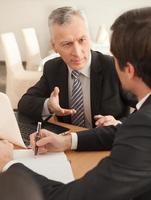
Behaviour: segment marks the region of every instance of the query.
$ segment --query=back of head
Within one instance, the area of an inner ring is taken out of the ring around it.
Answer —
[[[49,27],[51,35],[53,33],[52,31],[54,23],[55,24],[60,25],[60,26],[65,24],[69,24],[71,21],[73,16],[77,16],[81,18],[85,23],[88,28],[88,24],[87,19],[85,13],[81,10],[75,9],[77,8],[69,7],[61,7],[59,8],[58,8],[52,11],[53,12],[49,15],[48,22]]]
[[[126,12],[116,19],[111,28],[112,32],[111,43],[111,51],[113,54],[118,60],[121,71],[125,67],[127,62],[130,62],[135,68],[136,73],[138,77],[141,77],[145,84],[149,87],[151,87],[151,64],[150,66],[151,60],[151,7],[148,7],[144,8],[136,9]]]
[[[40,190],[38,186],[34,181],[29,175],[29,174],[21,172],[22,171],[11,172],[13,171],[7,171],[1,174],[0,175],[0,199],[5,200],[43,200]]]

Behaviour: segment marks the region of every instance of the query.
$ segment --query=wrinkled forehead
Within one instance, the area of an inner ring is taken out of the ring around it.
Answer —
[[[52,24],[50,30],[50,36],[52,41],[54,41],[56,38],[61,37],[70,36],[79,37],[77,38],[84,36],[82,35],[89,36],[89,31],[88,26],[85,20],[79,16],[71,16],[73,17],[69,19],[71,20],[64,22],[66,23],[61,24],[55,23]]]

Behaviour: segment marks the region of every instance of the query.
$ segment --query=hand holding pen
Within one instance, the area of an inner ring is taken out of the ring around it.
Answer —
[[[37,130],[35,139],[35,143],[40,139],[40,135],[41,125],[43,123],[39,122],[38,122],[37,126]],[[35,157],[37,155],[38,151],[38,146],[36,144],[35,149],[35,153],[34,151]]]

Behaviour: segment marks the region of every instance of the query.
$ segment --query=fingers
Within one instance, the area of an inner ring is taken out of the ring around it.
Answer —
[[[65,109],[60,107],[59,109],[58,107],[58,111],[55,113],[59,116],[63,116],[72,115],[76,113],[76,110],[74,109]]]
[[[35,138],[37,133],[36,132],[32,134],[30,134],[30,145],[34,151],[36,145],[38,144],[35,142]],[[48,136],[50,132],[44,129],[41,129],[40,134],[40,138],[42,138]]]
[[[59,116],[63,116],[72,115],[76,113],[76,110],[74,109],[68,109],[60,107],[59,100],[59,93],[60,91],[58,87],[54,87],[54,89],[50,96],[49,100],[48,101],[48,107],[51,111],[52,112]]]
[[[50,138],[51,132],[47,132],[49,131],[42,129],[44,130],[41,130],[40,134],[41,140],[40,138],[37,142],[35,141],[36,133],[31,134],[30,137],[30,143],[33,150],[34,152],[35,150],[35,146],[38,146],[38,154],[46,154],[49,150],[49,146],[51,143],[51,136]],[[53,136],[53,133],[52,134]]]
[[[76,110],[74,109],[62,109],[62,113],[64,116],[68,115],[72,115],[76,113]]]
[[[56,111],[60,108],[59,103],[59,88],[58,87],[54,87],[54,89],[51,93],[48,101],[48,107],[52,113],[53,112],[56,113]]]
[[[37,133],[36,132],[31,134],[30,135],[30,145],[32,148],[33,150],[35,147],[35,138]]]
[[[100,126],[108,126],[112,125],[115,126],[119,123],[114,117],[110,115],[106,116],[101,116],[101,118],[99,114],[97,117],[97,120],[95,124],[97,127]]]
[[[38,147],[44,146],[48,144],[49,143],[51,143],[51,137],[47,136],[48,137],[44,137],[37,141],[36,144]]]
[[[60,91],[58,87],[54,87],[54,89],[52,93],[51,94],[55,97],[57,97],[58,96]]]
[[[98,119],[95,123],[95,124],[98,128],[98,126],[103,126],[105,122],[105,117],[102,117]]]
[[[0,140],[0,172],[3,170],[4,166],[12,160],[13,160],[13,145],[9,142],[6,140]]]
[[[98,128],[98,126],[105,126],[105,124],[107,124],[111,121],[110,116],[97,115],[94,117],[96,120],[95,124]]]
[[[47,148],[43,147],[39,147],[41,148],[38,148],[38,154],[46,154],[48,152]]]
[[[100,115],[95,115],[94,118],[96,120],[100,119],[100,118],[105,116],[98,114]]]
[[[7,140],[0,140],[0,145],[4,145],[8,146],[8,147],[13,149],[14,147],[12,143],[11,143]]]
[[[105,121],[103,124],[103,126],[108,126],[113,125],[115,124],[111,121]]]

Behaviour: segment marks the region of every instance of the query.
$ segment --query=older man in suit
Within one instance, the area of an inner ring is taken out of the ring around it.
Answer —
[[[99,114],[103,115],[113,115],[117,120],[125,116],[129,113],[129,106],[134,103],[131,102],[128,95],[121,88],[120,83],[115,68],[113,59],[111,56],[103,55],[102,53],[91,50],[91,42],[88,29],[88,24],[85,16],[83,12],[70,7],[62,7],[53,11],[49,17],[49,26],[52,46],[55,51],[60,54],[60,57],[50,60],[45,64],[43,74],[40,80],[23,95],[18,105],[19,112],[37,120],[40,120],[52,114],[56,115],[60,121],[70,123],[81,126],[80,122],[75,124],[73,119],[75,115],[83,115],[84,122],[82,126],[89,128],[96,126],[94,116]],[[82,89],[81,96],[81,100],[76,99],[76,103],[74,104],[73,95],[76,90],[79,95],[79,85],[74,91],[74,79],[72,75],[73,71],[79,72],[79,81]],[[79,114],[77,107],[80,103]],[[100,118],[97,115],[97,120]]]
[[[111,50],[114,56],[118,75],[124,88],[132,92],[138,97],[139,101],[137,105],[136,104],[137,111],[131,114],[123,123],[116,126],[102,127],[86,131],[83,133],[77,133],[77,147],[73,146],[79,150],[91,150],[112,149],[110,156],[105,158],[93,169],[80,179],[67,184],[52,181],[33,172],[21,164],[17,163],[12,165],[11,149],[8,144],[4,144],[0,141],[0,150],[1,154],[0,161],[0,168],[13,172],[15,169],[19,169],[23,171],[27,171],[39,184],[44,195],[44,199],[55,200],[93,200],[91,199],[100,200],[149,200],[151,196],[151,63],[151,7],[146,7],[129,11],[123,14],[116,20],[112,26]],[[39,152],[50,151],[60,151],[70,149],[74,139],[71,135],[59,136],[45,130],[41,130],[41,139],[36,144],[39,148]],[[33,147],[35,146],[35,136],[33,133],[31,140]],[[10,152],[6,150],[10,148]],[[4,157],[4,151],[6,156]]]

